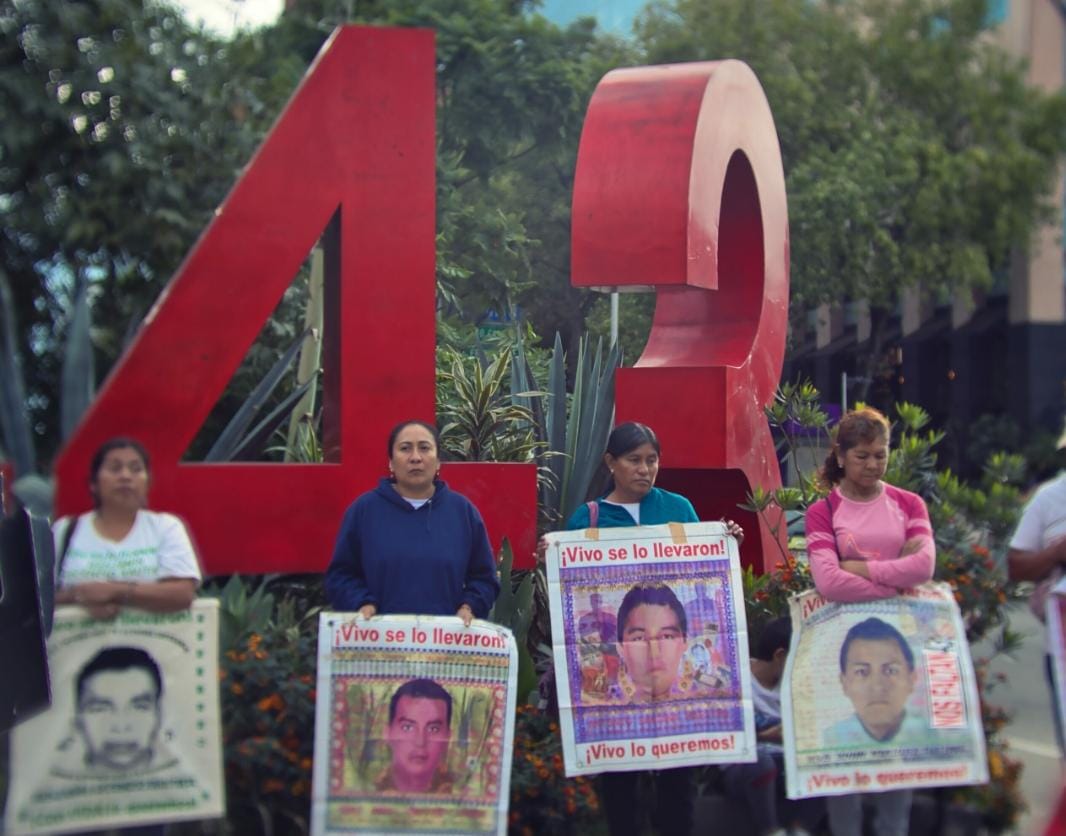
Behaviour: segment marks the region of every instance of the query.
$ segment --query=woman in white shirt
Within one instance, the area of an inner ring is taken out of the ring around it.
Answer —
[[[82,604],[95,619],[112,620],[124,606],[155,612],[172,612],[188,608],[194,600],[201,576],[193,546],[183,523],[174,515],[146,510],[149,481],[149,457],[142,444],[132,439],[119,437],[107,441],[95,452],[90,469],[89,487],[94,499],[95,510],[80,515],[57,520],[53,528],[57,555],[57,604]]]

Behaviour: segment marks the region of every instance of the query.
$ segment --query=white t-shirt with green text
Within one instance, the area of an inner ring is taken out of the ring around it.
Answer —
[[[61,587],[96,581],[152,581],[168,578],[191,578],[199,582],[202,576],[190,538],[182,521],[172,514],[140,510],[130,531],[121,541],[108,540],[98,533],[94,525],[95,511],[81,514],[61,567],[57,567],[60,574],[58,581]],[[65,517],[56,522],[53,529],[57,559],[71,518]]]

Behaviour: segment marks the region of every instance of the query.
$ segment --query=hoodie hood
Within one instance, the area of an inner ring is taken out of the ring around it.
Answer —
[[[408,512],[415,513],[422,509],[416,509],[397,491],[391,478],[383,476],[374,492],[383,498],[391,504]],[[438,478],[433,481],[435,491],[423,507],[439,506],[450,492],[445,482]]]

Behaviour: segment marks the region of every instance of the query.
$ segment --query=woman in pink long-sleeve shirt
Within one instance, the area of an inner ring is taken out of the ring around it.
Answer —
[[[807,549],[813,578],[819,592],[827,599],[840,602],[864,601],[890,597],[931,579],[935,565],[935,549],[927,509],[921,496],[881,481],[887,464],[889,424],[879,411],[867,408],[846,414],[838,426],[835,442],[819,476],[832,491],[826,498],[811,505],[806,514]]]
[[[809,563],[817,590],[830,601],[853,602],[888,598],[931,579],[935,565],[935,549],[926,504],[918,495],[885,483],[882,479],[887,465],[890,427],[886,417],[873,408],[866,408],[848,413],[838,425],[834,443],[819,476],[831,493],[808,508],[805,519]],[[907,834],[912,791],[902,790],[867,795],[876,809],[875,832],[880,836]],[[827,798],[831,832],[836,836],[858,836],[861,832],[861,794]]]

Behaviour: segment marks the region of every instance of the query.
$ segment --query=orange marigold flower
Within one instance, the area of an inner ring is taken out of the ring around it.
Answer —
[[[286,788],[284,782],[278,779],[267,779],[262,786],[263,793],[280,792]]]
[[[244,689],[242,685],[238,683],[233,683],[230,688],[231,692],[236,695],[240,695],[244,693]]]
[[[284,702],[278,693],[274,693],[258,701],[257,706],[261,711],[267,711],[271,710],[280,711],[284,709]]]

